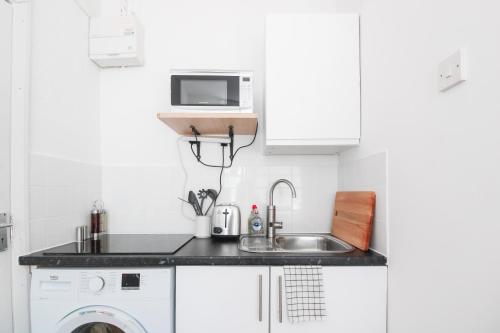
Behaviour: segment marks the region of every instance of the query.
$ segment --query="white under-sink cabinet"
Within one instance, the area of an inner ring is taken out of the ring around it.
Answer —
[[[269,328],[269,266],[177,266],[176,271],[176,333],[212,332],[217,333],[267,333]]]
[[[283,272],[283,267],[271,267],[270,280],[270,310],[270,333],[330,333],[334,332],[343,333],[386,333],[387,274],[387,268],[383,266],[322,266],[327,318],[321,321],[307,321],[293,324],[288,320]],[[280,292],[279,281],[282,276],[282,287]],[[279,311],[281,307],[281,321]]]
[[[331,154],[360,143],[360,78],[359,45],[359,16],[355,14],[335,14],[329,13],[291,14],[269,14],[266,19],[266,30],[265,108],[265,150],[267,154]]]
[[[213,333],[329,333],[386,333],[387,268],[383,266],[326,266],[322,267],[327,317],[321,321],[309,321],[293,324],[288,321],[283,266],[177,266],[176,271],[176,333],[204,332]],[[279,282],[280,275],[282,279],[282,287],[280,293]],[[281,321],[279,315],[281,294]]]

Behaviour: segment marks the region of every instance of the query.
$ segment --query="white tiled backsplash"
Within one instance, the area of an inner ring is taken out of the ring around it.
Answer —
[[[188,180],[183,196],[184,174],[180,166],[104,166],[103,171],[103,199],[109,215],[109,227],[111,233],[194,233],[194,226],[192,208],[178,200],[179,195],[186,198],[189,190],[197,191],[202,188],[213,188],[218,190],[218,179],[219,169],[213,169],[191,164],[187,170]],[[224,172],[223,181],[224,186],[218,203],[235,203],[240,206],[242,217],[242,232],[247,233],[247,219],[253,203],[257,204],[261,215],[265,217],[270,185],[280,177],[293,181],[297,191],[297,198],[292,199],[289,188],[283,184],[275,188],[274,202],[277,207],[277,219],[284,222],[283,232],[330,232],[334,198],[337,188],[337,157],[331,157],[305,158],[299,163],[292,166],[288,165],[234,166]]]
[[[75,237],[75,228],[80,225],[88,224],[91,206],[93,201],[101,198],[101,166],[38,154],[31,154],[30,173],[30,249],[33,251],[73,241]]]
[[[72,241],[75,236],[75,227],[89,223],[89,211],[94,200],[103,199],[109,215],[109,232],[114,233],[193,233],[194,227],[192,208],[181,203],[176,197],[182,196],[184,185],[184,174],[180,166],[102,166],[37,154],[31,154],[30,197],[30,242],[32,251]],[[242,233],[247,231],[246,221],[252,203],[257,204],[263,217],[268,200],[269,188],[276,179],[285,178],[293,182],[297,191],[297,198],[293,199],[287,186],[281,185],[276,188],[274,197],[278,220],[285,222],[283,232],[330,232],[334,198],[336,190],[374,190],[378,194],[372,242],[372,249],[387,255],[387,222],[386,209],[387,201],[386,152],[354,160],[341,160],[339,165],[337,157],[305,158],[291,167],[284,160],[274,164],[234,166],[224,172],[223,183],[225,187],[218,202],[234,202],[240,206],[242,214]],[[219,170],[191,164],[187,169],[188,177],[186,185],[186,191],[212,187],[218,189],[216,182]]]
[[[376,191],[376,205],[371,244],[371,248],[380,253],[388,256],[387,231],[387,204],[388,200],[387,185],[387,152],[382,152],[358,159],[341,160],[339,164],[339,184],[338,191]]]

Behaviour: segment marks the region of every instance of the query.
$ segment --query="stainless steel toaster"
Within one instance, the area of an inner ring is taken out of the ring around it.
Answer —
[[[239,207],[233,204],[221,204],[215,206],[212,218],[212,237],[231,238],[235,238],[240,236],[241,222],[241,216],[240,212]]]

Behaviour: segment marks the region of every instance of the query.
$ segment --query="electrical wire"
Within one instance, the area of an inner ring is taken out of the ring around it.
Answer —
[[[224,169],[225,151],[225,147],[223,144],[222,149],[222,165],[221,170],[219,176],[219,190],[217,195],[213,203],[215,203],[219,197],[222,190],[222,177]]]
[[[193,144],[195,143],[192,143],[190,149],[191,147],[191,151],[199,163],[205,166],[215,168],[222,168],[220,167],[228,168],[231,166],[229,165],[230,166],[217,165],[213,165],[202,162],[200,157],[200,160],[197,155],[194,151],[193,148]]]
[[[194,133],[195,138],[195,142],[191,142],[191,146],[190,146],[192,154],[193,154],[198,162],[203,165],[208,167],[219,168],[231,168],[233,164],[234,159],[236,155],[241,149],[249,147],[255,142],[258,131],[258,123],[257,121],[255,132],[253,138],[251,142],[236,149],[232,157],[230,157],[230,164],[226,167],[223,162],[221,165],[216,165],[208,164],[202,161],[200,157],[196,154],[193,148],[194,144],[199,142],[198,138],[196,133]]]
[[[232,157],[230,166],[232,166],[232,161],[233,163],[234,158],[239,151],[240,149],[249,147],[255,142],[258,130],[258,121],[256,124],[256,127],[253,139],[252,140],[249,144],[241,146],[235,151]]]
[[[194,151],[193,146],[195,144],[199,144],[198,137],[196,131],[192,131],[195,137],[195,141],[190,143],[190,149],[192,153],[198,162],[203,165],[209,167],[216,168],[220,168],[219,181],[219,190],[216,197],[212,202],[206,211],[204,215],[207,215],[212,206],[215,206],[217,200],[222,190],[222,178],[224,169],[232,167],[234,159],[237,154],[241,149],[249,147],[255,142],[258,131],[258,123],[257,121],[255,132],[253,138],[251,142],[236,149],[232,156],[230,156],[230,163],[227,167],[225,164],[225,148],[227,144],[221,144],[222,150],[222,161],[221,165],[214,165],[206,163],[202,161],[200,156]],[[186,183],[187,181],[187,172],[186,174]],[[185,171],[185,167],[183,170]],[[180,150],[179,155],[180,157]],[[185,186],[184,191],[185,193]]]
[[[212,202],[208,208],[206,212],[206,214],[207,214],[211,207],[216,205],[216,203],[221,193],[222,189],[222,180],[223,172],[225,168],[221,166],[221,170],[219,176],[219,189],[218,193],[216,197]],[[222,165],[224,165],[225,154],[224,149],[225,151],[225,146],[222,146]]]
[[[221,167],[221,170],[219,176],[219,190],[216,197],[215,198],[211,203],[205,212],[204,215],[207,215],[211,207],[215,205],[218,198],[222,190],[222,177],[225,167]],[[222,145],[222,165],[224,165],[225,155],[225,147],[226,146]]]
[[[186,189],[188,181],[188,173],[185,166],[182,156],[179,142],[182,141],[182,137],[179,137],[177,141],[177,150],[179,159],[183,174],[184,174],[184,180],[183,185],[182,196],[186,193]],[[184,217],[192,221],[196,220],[192,217],[186,214],[185,209],[186,204],[185,204],[184,200],[180,202],[181,208],[181,212]]]

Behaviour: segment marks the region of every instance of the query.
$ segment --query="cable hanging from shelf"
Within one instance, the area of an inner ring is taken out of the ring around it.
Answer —
[[[241,149],[246,148],[250,146],[255,142],[258,131],[258,122],[257,122],[253,138],[250,143],[239,147],[234,151],[234,128],[231,124],[228,128],[228,133],[229,143],[223,142],[220,143],[221,146],[229,146],[230,155],[229,156],[230,163],[228,166],[224,165],[213,165],[206,163],[201,160],[201,144],[202,142],[198,139],[201,135],[195,126],[191,125],[190,127],[195,140],[188,141],[191,146],[191,150],[197,161],[203,165],[208,167],[223,168],[229,168],[232,166],[234,159],[236,155]],[[195,152],[192,145],[196,145],[196,152]]]
[[[229,143],[224,142],[220,142],[222,149],[222,161],[221,165],[213,165],[205,163],[201,159],[201,141],[198,140],[198,137],[202,135],[196,128],[195,126],[191,125],[190,127],[195,140],[189,141],[191,151],[194,156],[199,163],[205,166],[210,167],[217,168],[221,168],[219,176],[219,190],[215,199],[207,210],[207,214],[210,208],[214,205],[222,190],[222,176],[224,169],[231,168],[236,155],[241,149],[246,148],[250,146],[255,142],[258,131],[258,122],[257,122],[253,138],[250,143],[241,146],[234,150],[234,128],[232,125],[228,126],[228,137],[230,141]],[[229,144],[229,157],[230,163],[226,167],[224,155],[225,149]],[[196,147],[196,153],[193,148],[194,144]]]

